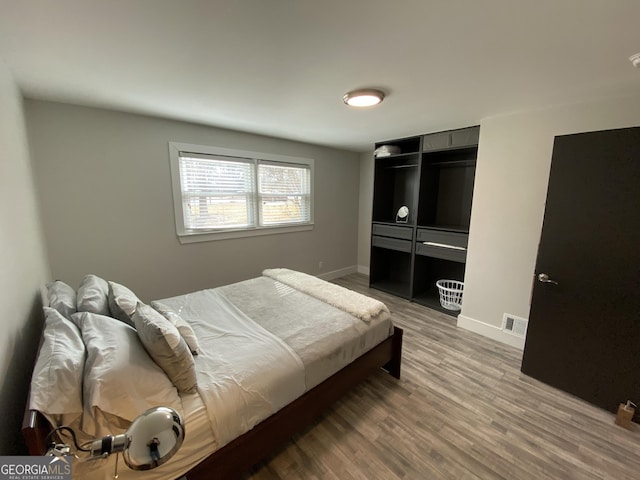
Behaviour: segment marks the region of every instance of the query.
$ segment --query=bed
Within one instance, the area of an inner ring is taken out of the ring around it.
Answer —
[[[308,275],[285,269],[270,269],[260,277],[233,284],[143,304],[127,287],[88,274],[77,292],[58,281],[48,287],[44,341],[37,359],[22,431],[31,455],[42,455],[46,449],[44,438],[54,425],[70,424],[83,440],[124,431],[136,415],[150,405],[174,406],[183,416],[187,438],[179,451],[170,461],[155,470],[136,472],[120,467],[121,479],[214,478],[235,478],[280,447],[283,442],[308,425],[354,385],[381,367],[398,379],[400,375],[403,330],[392,324],[388,310],[382,303]],[[162,364],[168,359],[155,356],[155,346],[146,344],[146,314],[169,320],[178,330],[180,345],[187,349],[189,355],[171,357],[174,366]],[[63,374],[54,384],[80,393],[80,399],[52,394],[51,377],[53,358],[62,356],[65,366],[70,362],[66,352],[82,350],[71,369],[73,378]],[[73,464],[74,478],[93,479],[113,478],[115,455],[107,459]],[[81,343],[63,343],[57,352],[46,339],[59,338],[61,328],[81,337]],[[126,390],[126,399],[118,398]]]

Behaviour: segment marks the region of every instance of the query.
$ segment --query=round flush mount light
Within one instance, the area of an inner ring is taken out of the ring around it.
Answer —
[[[640,68],[640,53],[637,53],[628,58],[629,59],[635,68]]]
[[[382,102],[385,96],[383,91],[375,89],[360,89],[358,90],[354,90],[347,93],[343,96],[344,103],[350,106],[357,107],[367,107],[376,105]]]

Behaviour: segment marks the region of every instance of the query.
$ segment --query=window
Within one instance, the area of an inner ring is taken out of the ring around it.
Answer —
[[[182,243],[200,241],[312,229],[313,222],[313,160],[203,146],[181,144],[170,142],[171,167],[177,232]]]

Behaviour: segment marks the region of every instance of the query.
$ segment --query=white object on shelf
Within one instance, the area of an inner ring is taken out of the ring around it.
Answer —
[[[462,300],[464,285],[464,283],[459,281],[443,279],[437,281],[436,285],[439,291],[440,303],[442,307],[448,310],[457,311],[461,309]]]
[[[409,214],[409,209],[407,206],[404,206],[400,207],[396,215],[396,223],[407,223]]]
[[[401,153],[400,147],[393,145],[383,145],[379,147],[374,151],[374,156],[377,158],[381,157],[385,157]]]

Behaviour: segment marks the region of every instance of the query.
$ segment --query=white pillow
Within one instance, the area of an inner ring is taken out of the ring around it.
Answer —
[[[79,418],[83,412],[82,397],[82,385],[85,360],[85,348],[79,329],[54,308],[44,307],[45,320],[42,343],[32,376],[29,408],[40,411],[56,426],[71,423]]]
[[[126,323],[131,326],[134,326],[132,319],[132,317],[139,299],[130,289],[125,286],[109,280],[108,285],[108,303],[111,316]]]
[[[82,417],[82,430],[89,435],[100,436],[121,432],[139,415],[153,406],[169,406],[182,413],[181,401],[175,387],[164,373],[147,354],[134,329],[126,324],[101,315],[84,312],[73,315],[82,327],[82,337],[87,349],[87,356],[84,378],[84,409]]]
[[[104,315],[110,315],[108,303],[108,283],[103,279],[95,275],[89,274],[84,277],[78,290],[77,301],[77,312],[89,312]]]
[[[69,319],[71,315],[77,311],[77,298],[76,291],[70,286],[59,280],[47,284],[47,288],[49,304],[50,307],[55,309],[66,318]]]
[[[196,391],[197,382],[194,361],[188,346],[175,326],[161,314],[151,307],[138,302],[133,318],[138,335],[148,353],[165,372],[180,392],[188,393]]]
[[[177,327],[179,332],[186,342],[192,354],[196,355],[199,354],[200,348],[198,340],[191,326],[179,315],[170,307],[160,302],[152,301],[151,306]]]

